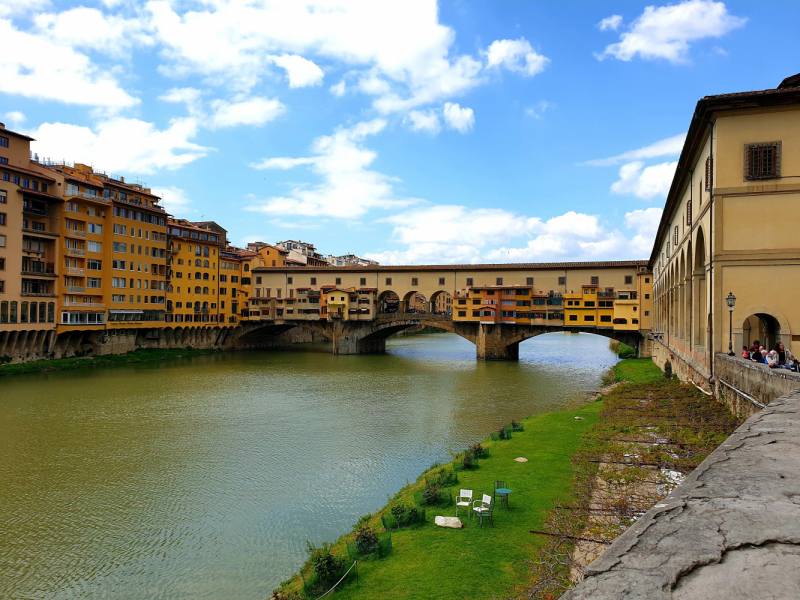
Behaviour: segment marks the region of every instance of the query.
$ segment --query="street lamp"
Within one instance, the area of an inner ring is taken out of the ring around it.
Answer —
[[[732,335],[732,316],[736,302],[736,298],[731,291],[726,298],[726,302],[729,308],[729,316],[730,314],[729,323],[730,338],[729,341],[729,349],[728,356],[735,356],[732,345],[733,336]]]

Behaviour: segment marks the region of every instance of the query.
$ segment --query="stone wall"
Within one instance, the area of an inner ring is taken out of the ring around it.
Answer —
[[[776,399],[742,425],[664,500],[651,509],[609,547],[588,569],[583,582],[563,596],[561,600],[743,598],[796,598],[800,589],[800,510],[798,482],[800,478],[800,393],[796,392]]]

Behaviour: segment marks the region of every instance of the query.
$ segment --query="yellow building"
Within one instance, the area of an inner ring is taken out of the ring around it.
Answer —
[[[683,378],[693,376],[699,381],[713,378],[715,367],[712,358],[732,347],[735,354],[756,340],[771,348],[780,340],[794,355],[800,355],[800,286],[800,247],[797,224],[800,218],[800,94],[800,74],[786,79],[775,89],[708,96],[697,101],[659,226],[649,265],[654,280],[652,326],[659,340],[653,354],[659,365],[670,359]],[[730,292],[737,299],[731,315],[725,300]]]
[[[168,275],[167,312],[169,322],[177,324],[182,323],[190,323],[196,327],[216,327],[220,322],[220,302],[225,301],[229,309],[233,307],[228,290],[231,284],[238,285],[239,271],[231,269],[224,273],[224,282],[219,269],[221,248],[225,248],[224,234],[197,226],[191,222],[181,219],[170,219],[168,223],[170,260]]]

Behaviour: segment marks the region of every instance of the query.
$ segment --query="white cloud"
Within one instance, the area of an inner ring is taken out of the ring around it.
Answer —
[[[25,122],[26,118],[24,114],[19,111],[11,111],[5,114],[5,120],[13,127],[19,127]]]
[[[440,132],[441,127],[438,115],[433,110],[425,111],[415,111],[408,113],[407,121],[411,123],[411,129],[414,131],[424,131],[434,135]]]
[[[173,170],[200,158],[212,150],[189,141],[196,136],[198,129],[197,119],[191,118],[173,119],[167,129],[158,130],[153,123],[127,118],[113,118],[99,123],[94,129],[87,127],[61,123],[44,123],[30,134],[35,138],[34,149],[40,156],[55,159],[75,160],[96,166],[102,170],[120,173],[150,174],[162,169]]]
[[[369,95],[384,95],[390,92],[391,86],[385,80],[374,74],[369,74],[361,78],[358,83],[358,89],[363,92]]]
[[[88,49],[118,58],[126,55],[134,45],[152,46],[154,41],[146,31],[146,22],[139,17],[130,19],[119,16],[107,14],[94,8],[78,7],[61,12],[40,14],[33,18],[37,28],[43,36],[59,45],[75,49]]]
[[[450,128],[458,130],[462,133],[466,133],[472,129],[475,121],[473,110],[470,108],[461,108],[458,103],[448,103],[443,106],[443,116],[445,121]]]
[[[636,210],[625,214],[625,224],[627,228],[636,230],[636,234],[631,241],[631,249],[636,256],[649,256],[652,249],[660,220],[663,212],[661,208],[652,207],[644,210]]]
[[[249,206],[247,210],[274,215],[330,216],[345,219],[352,219],[360,216],[372,209],[385,209],[406,206],[415,200],[395,198],[392,183],[398,180],[368,168],[378,155],[360,144],[367,136],[378,134],[388,125],[384,119],[376,119],[371,121],[359,123],[351,128],[339,128],[331,136],[322,136],[314,140],[312,147],[313,156],[300,158],[267,158],[250,166],[257,169],[285,169],[306,165],[323,181],[314,187],[298,185],[291,190],[291,196],[273,197]]]
[[[188,87],[186,88],[172,88],[165,93],[158,97],[161,100],[173,103],[185,103],[188,105],[195,105],[201,101],[202,92],[195,88]]]
[[[3,57],[0,61],[0,92],[41,100],[52,100],[64,103],[107,108],[113,111],[138,105],[139,101],[120,87],[112,75],[94,65],[87,56],[68,46],[58,44],[44,35],[35,35],[17,30],[8,20],[0,19],[0,37],[3,41]]]
[[[680,63],[688,61],[689,42],[711,37],[716,38],[744,25],[748,19],[734,16],[729,13],[724,3],[710,0],[690,0],[677,4],[658,7],[648,6],[644,11],[632,24],[629,31],[620,36],[620,42],[607,46],[602,54],[596,55],[599,60],[609,56],[628,62],[637,56],[649,60],[661,58],[674,63]]]
[[[537,118],[541,118],[545,111],[549,109],[554,107],[554,104],[546,101],[541,101],[536,106],[525,109],[525,114],[530,117]]]
[[[439,205],[405,212],[382,220],[394,225],[393,240],[407,246],[402,250],[389,250],[379,253],[369,253],[367,257],[388,265],[442,263],[446,264],[492,262],[534,262],[630,258],[632,249],[643,257],[649,254],[648,240],[652,244],[654,218],[657,225],[660,208],[626,214],[626,227],[635,231],[635,236],[630,241],[621,231],[605,229],[597,216],[579,213],[572,211],[546,220],[536,217],[528,217],[501,209],[473,209],[456,205]],[[515,239],[527,241],[519,245],[504,245]]]
[[[619,174],[619,180],[613,183],[611,187],[611,193],[633,195],[641,199],[649,200],[655,197],[665,198],[670,188],[677,164],[677,162],[671,162],[645,167],[642,161],[636,161],[622,165]]]
[[[622,22],[623,19],[621,15],[613,15],[603,19],[597,25],[601,32],[602,31],[612,30],[616,31]]]
[[[156,195],[162,198],[161,204],[168,213],[181,217],[198,211],[191,206],[192,202],[187,196],[184,190],[173,186],[154,186],[151,191]]]
[[[585,164],[593,166],[610,166],[626,161],[631,161],[680,154],[685,140],[686,133],[667,138],[659,141],[645,147],[623,153],[612,157],[587,161]]]
[[[528,41],[524,37],[517,40],[496,40],[489,47],[485,53],[488,68],[497,67],[503,67],[513,72],[517,72],[530,77],[542,72],[550,61],[550,59],[535,52]]]
[[[271,56],[270,58],[273,63],[286,70],[290,88],[295,88],[319,85],[321,84],[324,76],[323,70],[312,61],[297,55],[292,55],[284,54],[280,56]]]
[[[259,126],[280,116],[285,110],[285,106],[277,99],[255,97],[237,102],[230,102],[222,100],[216,100],[211,103],[214,113],[211,119],[211,126],[215,128],[228,127],[243,125]]]
[[[29,13],[37,13],[49,8],[51,4],[49,0],[0,0],[0,18],[24,16]]]
[[[329,89],[332,94],[337,97],[343,97],[346,91],[346,84],[344,80],[341,80],[338,84],[332,85]]]

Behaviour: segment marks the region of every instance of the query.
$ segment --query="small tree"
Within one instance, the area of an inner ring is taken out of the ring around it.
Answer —
[[[332,551],[332,545],[327,542],[323,542],[322,547],[318,548],[313,545],[310,541],[307,541],[307,552],[310,554],[309,563],[317,576],[323,581],[329,581],[339,575],[345,564],[345,559],[334,555]]]
[[[377,534],[373,530],[366,526],[362,526],[356,531],[355,540],[356,548],[358,549],[359,555],[366,555],[378,552],[379,546],[379,542]]]

